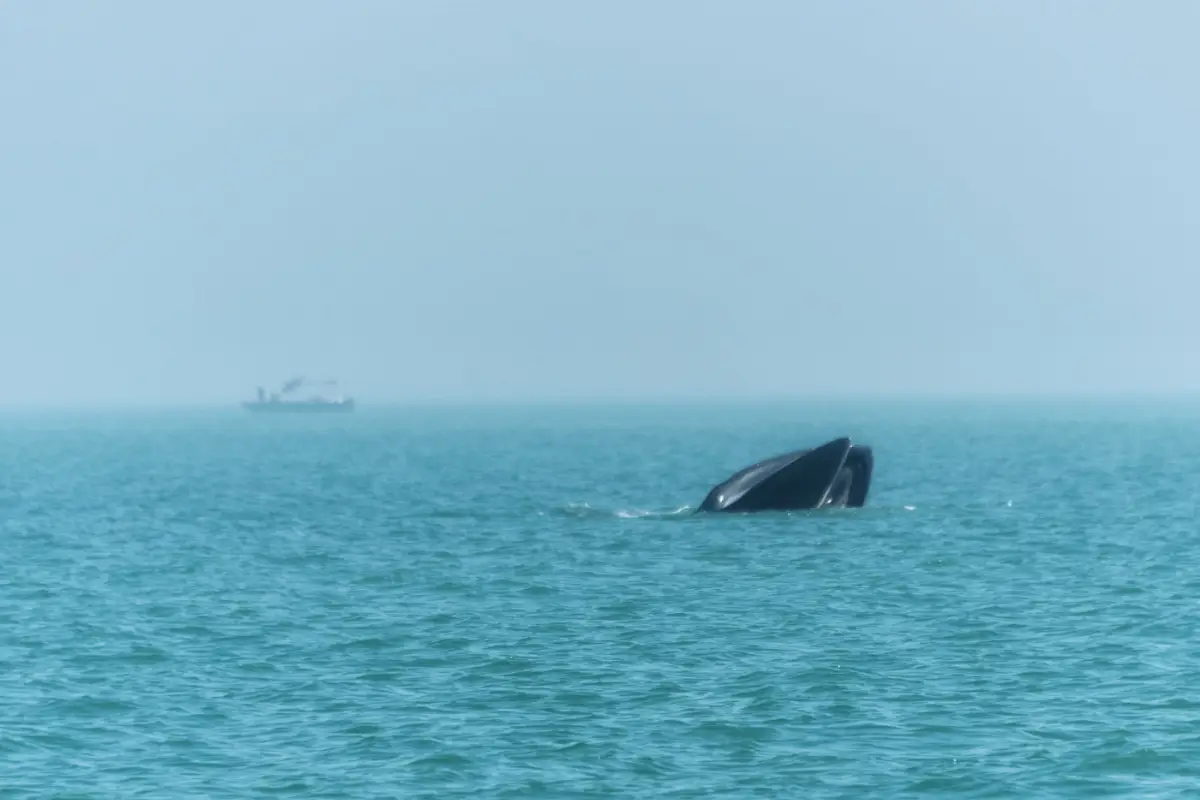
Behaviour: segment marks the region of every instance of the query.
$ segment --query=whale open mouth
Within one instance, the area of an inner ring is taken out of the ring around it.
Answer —
[[[733,511],[737,512],[855,507],[863,507],[869,490],[873,467],[873,453],[869,446],[852,444],[849,438],[841,437],[815,448],[800,450],[772,457],[744,468],[712,488],[699,508],[700,511]]]

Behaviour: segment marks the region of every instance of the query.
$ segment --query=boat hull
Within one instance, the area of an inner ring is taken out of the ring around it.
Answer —
[[[355,410],[355,400],[345,400],[343,401],[319,402],[289,401],[267,402],[250,401],[242,404],[244,409],[253,413],[282,414],[310,414],[347,413]]]

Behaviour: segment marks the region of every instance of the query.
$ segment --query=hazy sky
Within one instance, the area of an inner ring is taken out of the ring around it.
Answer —
[[[1200,5],[1190,1],[752,2],[305,1],[5,0],[0,22],[0,402],[236,402],[295,373],[334,376],[363,401],[451,398],[878,392],[1200,390],[1200,91]]]

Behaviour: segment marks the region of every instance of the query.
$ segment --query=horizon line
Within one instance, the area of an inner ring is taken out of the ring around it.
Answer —
[[[1147,401],[1151,402],[1200,400],[1200,389],[1187,390],[1057,390],[991,392],[987,391],[940,391],[809,393],[765,393],[756,395],[722,394],[705,395],[663,394],[596,396],[570,395],[471,397],[467,396],[382,397],[375,401],[355,397],[356,411],[412,408],[585,407],[658,406],[754,406],[797,403],[802,404],[838,402],[974,402]],[[123,411],[218,410],[243,411],[242,400],[139,400],[126,399],[71,402],[48,401],[0,402],[0,412],[23,411]]]

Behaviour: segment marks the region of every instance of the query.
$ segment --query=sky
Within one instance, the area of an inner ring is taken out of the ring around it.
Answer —
[[[1190,393],[1200,391],[1200,239],[1200,107],[1197,3],[1087,0],[807,2],[795,0],[608,2],[325,0],[55,2],[4,0],[0,23],[0,404],[235,403],[295,375],[335,378],[362,402],[741,397],[858,394]]]

